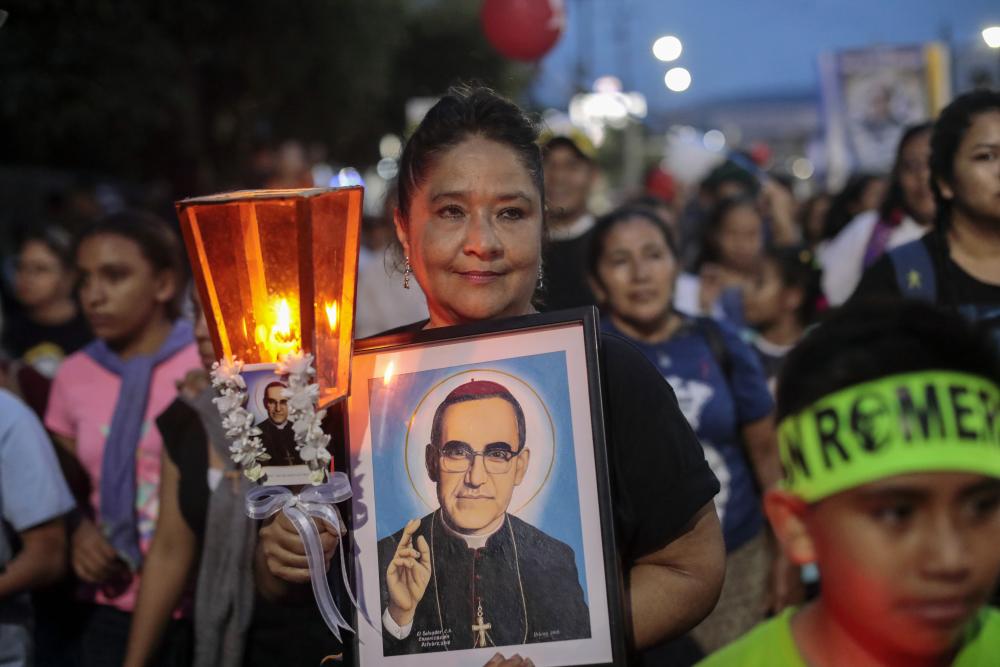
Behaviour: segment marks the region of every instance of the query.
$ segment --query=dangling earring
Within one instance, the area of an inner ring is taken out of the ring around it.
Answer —
[[[540,262],[538,269],[537,284],[536,290],[542,290],[544,286],[543,275],[543,268]]]
[[[405,261],[403,279],[403,289],[410,289],[410,284],[411,266],[410,261],[408,256],[405,257]]]

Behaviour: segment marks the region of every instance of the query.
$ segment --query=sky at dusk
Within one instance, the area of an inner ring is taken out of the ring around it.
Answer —
[[[567,26],[559,44],[542,60],[532,95],[537,104],[564,108],[570,95],[579,87],[588,87],[600,75],[618,75],[627,90],[637,90],[646,96],[651,112],[665,112],[685,106],[745,96],[761,96],[771,94],[818,95],[817,55],[822,51],[881,45],[914,44],[946,38],[954,45],[985,47],[979,33],[986,26],[1000,23],[1000,0],[566,0]],[[654,39],[669,33],[681,39],[685,49],[678,60],[670,64],[657,61],[650,51]],[[663,83],[664,73],[672,66],[683,66],[691,72],[692,84],[685,93],[668,92]]]

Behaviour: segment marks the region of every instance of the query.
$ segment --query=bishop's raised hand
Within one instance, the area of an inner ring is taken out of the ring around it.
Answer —
[[[408,522],[404,528],[401,538],[386,572],[386,578],[389,597],[388,611],[394,621],[402,628],[412,622],[416,608],[426,591],[432,573],[430,551],[427,540],[422,536],[412,539],[421,522],[415,519]]]

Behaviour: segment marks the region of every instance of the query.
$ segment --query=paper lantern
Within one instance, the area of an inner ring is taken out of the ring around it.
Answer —
[[[220,357],[234,356],[247,364],[276,362],[286,353],[301,350],[315,355],[316,380],[320,388],[320,408],[346,396],[349,388],[350,359],[353,345],[354,309],[363,188],[362,187],[242,191],[182,200],[176,206],[216,354]]]
[[[504,56],[512,59],[530,62],[536,61],[549,51],[559,39],[565,23],[565,11],[562,0],[485,0],[482,6],[480,17],[484,32],[489,42]]]

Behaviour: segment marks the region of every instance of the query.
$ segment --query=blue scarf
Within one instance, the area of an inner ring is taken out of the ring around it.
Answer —
[[[136,509],[136,453],[142,434],[142,426],[147,408],[153,369],[194,341],[193,330],[189,322],[179,319],[160,348],[153,355],[139,355],[124,361],[101,340],[95,340],[84,348],[84,352],[105,369],[121,377],[121,385],[103,455],[100,486],[100,515],[103,532],[117,552],[133,571],[137,571],[143,561],[139,547]]]

